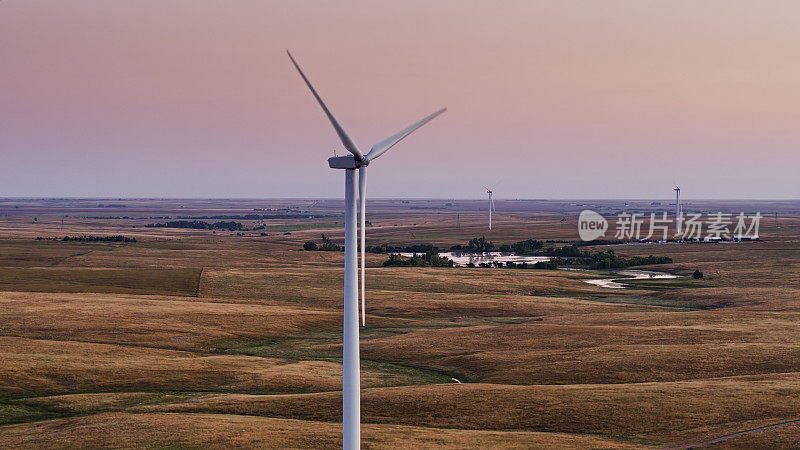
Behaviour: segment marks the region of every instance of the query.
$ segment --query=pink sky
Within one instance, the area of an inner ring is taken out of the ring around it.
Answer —
[[[343,173],[327,168],[326,158],[342,145],[284,53],[290,48],[335,114],[363,150],[440,107],[450,109],[370,166],[371,197],[481,197],[483,184],[493,184],[498,198],[670,198],[676,181],[687,198],[800,198],[800,57],[800,3],[792,1],[592,1],[506,1],[302,2],[167,0],[70,1],[0,0],[0,196],[297,197],[340,197]]]

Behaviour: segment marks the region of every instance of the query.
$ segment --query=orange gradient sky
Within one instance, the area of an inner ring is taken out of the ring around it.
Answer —
[[[370,197],[480,198],[484,184],[493,185],[498,198],[671,198],[673,183],[679,183],[686,198],[800,198],[800,3],[793,1],[503,1],[303,2],[171,0],[76,0],[72,1],[0,0],[0,196],[223,197],[341,197],[343,173],[327,168],[326,157],[345,150],[285,55],[290,48],[329,106],[363,150],[440,107],[450,109],[370,166]]]

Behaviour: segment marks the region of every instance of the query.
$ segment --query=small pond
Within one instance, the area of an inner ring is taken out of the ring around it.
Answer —
[[[622,277],[616,278],[593,279],[583,280],[584,282],[606,288],[615,289],[622,289],[628,287],[624,284],[624,280],[650,279],[671,279],[678,278],[678,276],[662,272],[630,269],[616,271],[616,273]]]
[[[518,255],[512,252],[495,252],[473,253],[451,251],[446,252],[439,252],[440,256],[450,258],[457,266],[464,266],[471,262],[477,266],[481,263],[504,262],[509,262],[520,263],[525,262],[532,264],[541,261],[549,261],[551,257],[541,256]],[[402,252],[401,256],[411,257],[413,253]]]

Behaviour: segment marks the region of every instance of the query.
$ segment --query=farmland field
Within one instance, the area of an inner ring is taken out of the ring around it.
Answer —
[[[0,446],[12,448],[71,447],[333,447],[340,445],[341,393],[342,252],[302,251],[304,242],[325,236],[341,244],[341,200],[114,200],[115,208],[97,206],[108,201],[93,199],[0,199],[0,402]],[[622,290],[586,284],[585,279],[611,277],[610,272],[458,267],[381,267],[388,255],[367,253],[367,318],[361,333],[362,369],[362,440],[364,447],[463,447],[656,448],[697,444],[744,448],[800,445],[800,375],[800,201],[767,202],[693,201],[686,210],[763,213],[760,242],[611,245],[593,247],[627,256],[669,256],[673,262],[643,268],[673,273],[680,278],[635,280]],[[624,209],[650,211],[650,201],[498,201],[493,231],[485,230],[484,202],[462,200],[376,200],[369,205],[367,244],[404,245],[430,243],[445,249],[482,235],[499,245],[530,238],[562,243],[577,240],[577,214],[585,208],[611,215]],[[195,217],[242,222],[244,230],[147,227],[166,218]],[[134,236],[137,242],[63,241],[63,236]],[[696,269],[705,274],[700,280],[690,277]]]

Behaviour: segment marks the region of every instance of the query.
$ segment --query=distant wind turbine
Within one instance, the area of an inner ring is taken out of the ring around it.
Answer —
[[[675,230],[676,237],[680,232],[680,216],[681,212],[680,199],[680,188],[676,185],[674,189],[676,196],[676,207]]]
[[[366,166],[404,138],[446,110],[443,108],[373,146],[367,154],[363,155],[357,146],[332,114],[290,53],[286,51],[293,64],[330,121],[344,146],[352,155],[328,158],[330,168],[345,169],[345,240],[344,275],[343,375],[343,448],[348,450],[360,448],[360,365],[359,348],[357,251],[356,218],[356,183],[355,172],[358,168],[358,185],[360,210],[362,326],[365,322],[364,289],[366,177]]]
[[[486,191],[488,195],[489,203],[489,218],[488,229],[492,231],[492,213],[495,208],[494,209],[493,196],[493,191],[488,187],[486,187]]]

